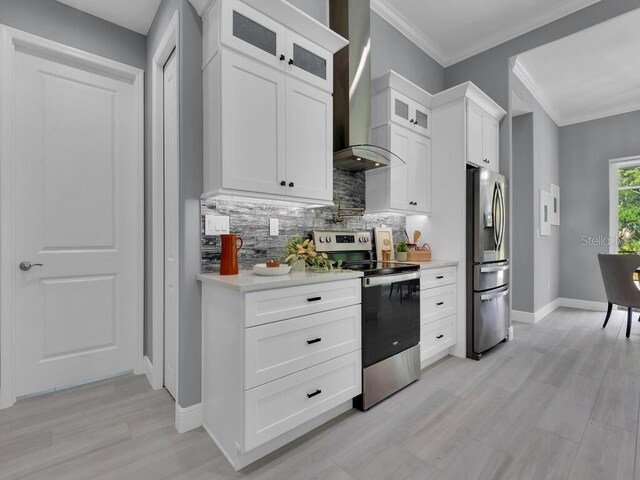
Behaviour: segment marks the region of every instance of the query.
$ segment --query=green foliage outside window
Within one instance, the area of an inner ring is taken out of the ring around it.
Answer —
[[[631,167],[619,170],[618,212],[618,245],[620,251],[636,252],[640,252],[640,167]]]

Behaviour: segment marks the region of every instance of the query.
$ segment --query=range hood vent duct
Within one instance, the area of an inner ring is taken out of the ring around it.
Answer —
[[[404,161],[386,149],[371,144],[371,77],[370,0],[330,0],[330,29],[349,40],[349,45],[334,55],[334,86],[333,109],[334,167],[347,170],[357,171],[402,165]]]

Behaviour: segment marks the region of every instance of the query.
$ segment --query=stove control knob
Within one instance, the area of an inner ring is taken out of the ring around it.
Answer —
[[[332,242],[332,238],[330,237],[326,237],[326,239],[327,243],[331,243]]]
[[[324,243],[325,239],[324,241],[324,237],[320,237],[319,238],[318,237],[319,243]]]

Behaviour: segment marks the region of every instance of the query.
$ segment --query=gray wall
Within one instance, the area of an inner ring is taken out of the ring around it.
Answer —
[[[583,246],[582,236],[608,238],[609,234],[609,180],[608,161],[612,159],[640,155],[640,110],[629,113],[568,126],[560,128],[560,211],[561,215],[560,296],[570,298],[604,302],[606,300],[596,256],[598,252],[607,253],[609,248],[605,245]]]
[[[534,289],[534,250],[535,222],[533,201],[534,197],[533,182],[534,173],[533,114],[530,113],[513,118],[513,179],[511,184],[513,192],[512,196],[513,200],[513,243],[511,260],[512,276],[512,305],[514,310],[529,312],[534,312],[534,298],[531,293]]]
[[[393,70],[432,94],[442,91],[445,87],[445,69],[388,23],[375,13],[371,11],[371,56],[372,78],[376,78],[390,70]]]
[[[70,46],[136,67],[145,69],[146,61],[146,40],[144,36],[105,21],[96,17],[67,6],[54,0],[0,0],[0,23]]]
[[[187,0],[163,0],[157,13],[147,37],[147,62],[150,70],[152,59],[159,42],[176,9],[180,12],[180,48],[179,52],[180,78],[180,170],[179,202],[180,214],[180,262],[179,381],[178,403],[184,408],[200,402],[201,396],[201,287],[195,276],[200,272],[200,196],[202,192],[203,99],[202,80],[202,23],[200,18]],[[146,102],[146,138],[147,142],[145,176],[147,180],[146,199],[146,248],[149,253],[151,242],[150,233],[152,208],[150,179],[151,175],[150,141],[151,137],[151,104]],[[149,294],[152,287],[152,279],[149,274],[151,258],[147,258],[146,301],[147,346],[150,347],[151,332]],[[146,86],[147,99],[151,96],[149,80]],[[152,358],[153,354],[147,347],[147,354]]]

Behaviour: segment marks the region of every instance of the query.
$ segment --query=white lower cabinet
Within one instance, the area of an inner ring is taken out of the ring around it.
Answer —
[[[245,293],[212,283],[203,283],[203,311],[202,378],[203,426],[233,466],[240,469],[352,407],[350,400],[361,393],[361,279],[350,279]]]
[[[443,354],[457,342],[457,269],[456,265],[438,268],[421,270],[421,290],[420,294],[421,304],[420,309],[421,313],[420,342],[421,364],[422,368],[439,358],[437,354]]]
[[[250,450],[312,419],[318,415],[351,399],[361,393],[361,352],[357,351],[334,359],[247,391],[245,395],[245,429],[244,448]]]

